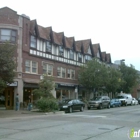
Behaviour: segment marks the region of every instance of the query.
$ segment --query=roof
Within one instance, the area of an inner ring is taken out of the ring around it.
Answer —
[[[55,44],[60,45],[65,45],[63,43],[64,33],[63,32],[57,33],[53,31],[52,32],[53,39]]]
[[[74,40],[75,42],[74,37],[64,37],[65,41],[65,44],[66,48],[70,48],[69,49],[73,47],[74,45]]]

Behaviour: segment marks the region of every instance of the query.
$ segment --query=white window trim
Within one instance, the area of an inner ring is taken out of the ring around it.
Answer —
[[[46,73],[42,73],[45,74],[47,74],[48,76],[54,76],[53,75],[53,65],[52,64],[44,63],[43,64],[43,65],[47,65]],[[48,74],[48,70],[50,70],[48,68],[50,64],[52,66],[52,70],[51,75],[49,75]],[[44,69],[43,68],[43,70],[44,70]]]
[[[29,61],[30,63],[30,72],[28,71],[26,71],[26,64],[25,67],[25,73],[38,74],[38,62],[35,61],[29,60],[25,60],[25,65],[26,63],[26,61]],[[36,63],[36,73],[34,72],[32,72],[32,67],[33,69],[32,64],[34,62]]]

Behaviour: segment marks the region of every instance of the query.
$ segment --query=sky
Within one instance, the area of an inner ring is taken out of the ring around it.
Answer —
[[[93,44],[99,43],[101,48],[101,52],[111,53],[111,59],[113,64],[115,60],[120,60],[125,59],[125,64],[129,66],[132,64],[135,68],[135,69],[140,71],[140,29],[140,0],[38,0],[4,0],[0,2],[0,8],[7,6],[17,12],[19,15],[24,14],[30,17],[31,20],[35,19],[37,20],[37,24],[42,26],[47,27],[51,26],[53,31],[58,32],[64,32],[64,36],[70,37],[74,36],[76,41],[77,40],[91,39]]]

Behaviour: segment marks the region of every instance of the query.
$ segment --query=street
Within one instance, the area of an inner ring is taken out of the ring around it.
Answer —
[[[140,105],[135,105],[137,106],[132,106],[122,107],[107,109],[98,110],[94,109],[90,110],[84,110],[84,112],[76,111],[72,113],[68,113],[61,115],[44,115],[36,116],[22,117],[0,118],[0,139],[3,140],[113,140],[128,140],[130,135],[131,130],[133,127],[136,132],[140,129]],[[132,138],[135,139],[140,139],[140,138]]]

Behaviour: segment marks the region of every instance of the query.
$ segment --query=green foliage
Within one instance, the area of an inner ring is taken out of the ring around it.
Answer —
[[[51,92],[54,88],[53,78],[50,76],[44,75],[42,80],[40,81],[39,85],[39,89],[37,89],[33,90],[33,94],[34,94],[40,98],[42,97],[49,98],[54,98]]]
[[[55,111],[53,110],[58,110],[58,105],[56,100],[53,96],[51,92],[54,88],[53,78],[49,76],[45,75],[44,75],[42,80],[40,81],[39,85],[39,89],[37,89],[33,90],[33,94],[35,94],[39,99],[36,104],[36,106],[39,110],[40,108],[40,111],[46,112]]]
[[[58,105],[55,99],[49,98],[42,98],[38,100],[36,104],[36,105],[40,111],[47,112],[54,111],[58,110]]]
[[[121,66],[120,64],[120,71],[122,74],[122,79],[125,81],[122,85],[120,90],[124,91],[122,92],[130,93],[133,88],[134,87],[139,84],[140,78],[140,77],[137,70],[134,69],[133,65],[129,66],[131,67],[124,65],[126,64],[122,64]]]
[[[12,45],[11,44],[7,42],[8,43],[0,44],[0,88],[1,90],[5,88],[7,85],[7,83],[12,83],[15,75],[14,68],[15,70],[16,66],[14,59],[15,49],[16,51],[16,46]]]
[[[119,89],[124,82],[122,78],[122,74],[118,69],[110,68],[109,68],[107,72],[108,76],[106,79],[105,87],[107,87],[105,89],[107,93],[111,92],[114,93]]]
[[[99,63],[96,59],[94,59],[92,60],[87,63],[85,64],[87,65],[82,66],[79,72],[79,75],[78,80],[80,84],[86,88],[89,92],[92,91],[94,90],[92,89],[96,89],[96,90],[104,86],[105,82],[106,82],[107,72],[107,68],[103,65]]]

